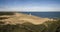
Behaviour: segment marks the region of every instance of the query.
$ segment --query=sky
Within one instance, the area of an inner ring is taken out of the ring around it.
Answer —
[[[51,11],[60,11],[60,0],[0,0],[0,11],[48,11],[46,12]]]

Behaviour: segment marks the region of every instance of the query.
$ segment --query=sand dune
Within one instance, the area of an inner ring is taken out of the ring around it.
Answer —
[[[49,21],[53,21],[53,19],[45,18],[35,16],[31,15],[24,14],[20,13],[16,13],[13,15],[7,15],[9,16],[5,15],[1,16],[0,17],[7,17],[9,19],[6,19],[0,20],[1,21],[5,22],[5,24],[22,24],[28,22],[29,22],[36,25],[41,24],[49,20]]]

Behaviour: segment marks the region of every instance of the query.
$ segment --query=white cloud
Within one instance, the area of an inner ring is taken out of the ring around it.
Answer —
[[[24,7],[7,7],[2,9],[1,7],[0,10],[1,11],[19,11],[26,12],[27,10],[27,12],[31,11],[29,12],[33,11],[31,12],[36,11],[37,12],[38,11],[43,12],[48,11],[46,12],[51,11],[60,11],[60,7],[45,7],[41,6],[37,7],[39,6],[35,6],[29,7],[31,6],[27,7],[28,6]]]

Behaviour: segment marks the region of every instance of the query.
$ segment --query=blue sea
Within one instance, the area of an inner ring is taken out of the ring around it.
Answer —
[[[29,14],[31,13],[31,15],[40,16],[38,17],[43,17],[54,18],[60,18],[60,12],[22,12],[20,13]]]

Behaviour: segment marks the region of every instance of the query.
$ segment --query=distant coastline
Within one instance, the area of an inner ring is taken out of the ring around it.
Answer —
[[[31,13],[33,15],[44,18],[60,18],[60,12],[22,12],[20,13],[27,14]]]

